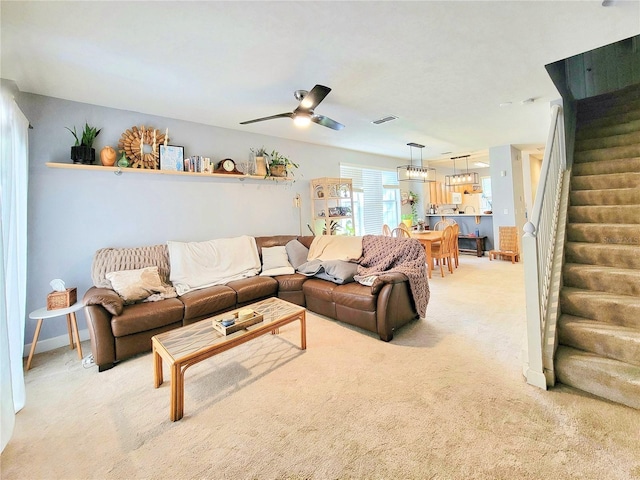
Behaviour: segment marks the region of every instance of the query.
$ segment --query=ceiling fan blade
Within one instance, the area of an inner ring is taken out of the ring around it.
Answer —
[[[326,97],[331,90],[330,88],[322,85],[315,85],[309,93],[304,96],[299,105],[296,109],[296,112],[311,111]]]
[[[266,117],[264,117],[247,121],[241,122],[239,123],[243,125],[274,119],[281,118],[290,118],[294,117],[292,112],[287,112],[289,113],[283,113]]]
[[[317,124],[336,130],[340,130],[344,128],[344,125],[328,117],[322,115],[318,115],[314,114],[311,119],[311,121]]]

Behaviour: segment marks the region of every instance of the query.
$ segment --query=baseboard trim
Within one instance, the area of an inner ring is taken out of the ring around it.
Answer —
[[[66,334],[55,337],[42,340],[38,340],[35,352],[37,354],[57,349],[65,346],[69,348],[69,337],[67,333]],[[80,341],[82,342],[90,339],[88,329],[79,330]],[[32,342],[24,345],[23,353],[23,357],[28,357],[31,348]]]

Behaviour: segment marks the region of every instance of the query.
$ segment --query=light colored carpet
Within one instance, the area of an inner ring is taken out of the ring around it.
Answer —
[[[61,349],[36,356],[26,377],[28,402],[18,415],[15,434],[1,456],[2,479],[177,479],[188,478],[211,479],[389,479],[629,479],[640,478],[640,412],[563,387],[546,392],[524,383],[520,358],[525,321],[522,265],[464,255],[454,275],[433,276],[427,319],[414,322],[397,332],[392,343],[383,343],[376,336],[313,314],[308,315],[308,350],[299,351],[299,327],[290,324],[277,336],[267,336],[194,366],[186,375],[185,417],[176,423],[169,422],[169,384],[153,389],[151,354],[141,355],[99,375],[97,368],[83,369],[73,350]]]

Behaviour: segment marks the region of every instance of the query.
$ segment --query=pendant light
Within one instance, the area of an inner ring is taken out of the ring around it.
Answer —
[[[422,160],[422,151],[424,145],[413,143],[406,144],[410,147],[410,165],[405,165],[397,167],[397,177],[398,181],[411,181],[427,183],[428,182],[436,182],[436,169],[428,166],[424,167]],[[420,149],[420,165],[413,165],[413,148],[417,148]]]
[[[468,159],[471,155],[462,155],[464,156],[450,157],[453,161],[454,172],[453,175],[445,175],[445,186],[452,187],[458,185],[469,185],[467,184],[478,185],[479,183],[479,176],[477,172],[469,172],[468,167]],[[455,164],[456,159],[462,159],[463,157],[466,161],[466,173],[457,174]]]

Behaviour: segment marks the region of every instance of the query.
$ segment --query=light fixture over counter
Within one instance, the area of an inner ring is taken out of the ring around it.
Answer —
[[[479,176],[477,172],[469,172],[468,167],[468,159],[471,155],[466,155],[462,156],[452,157],[454,170],[454,175],[445,175],[445,186],[449,187],[453,187],[459,185],[479,185]],[[466,173],[462,173],[458,174],[456,171],[455,163],[457,159],[463,159],[463,157],[466,161]]]
[[[428,182],[436,182],[436,169],[428,166],[423,166],[422,161],[422,150],[425,146],[415,143],[410,143],[406,144],[410,147],[410,158],[411,164],[397,167],[397,177],[398,181],[411,181],[427,183]],[[413,165],[413,148],[420,148],[420,165]]]

